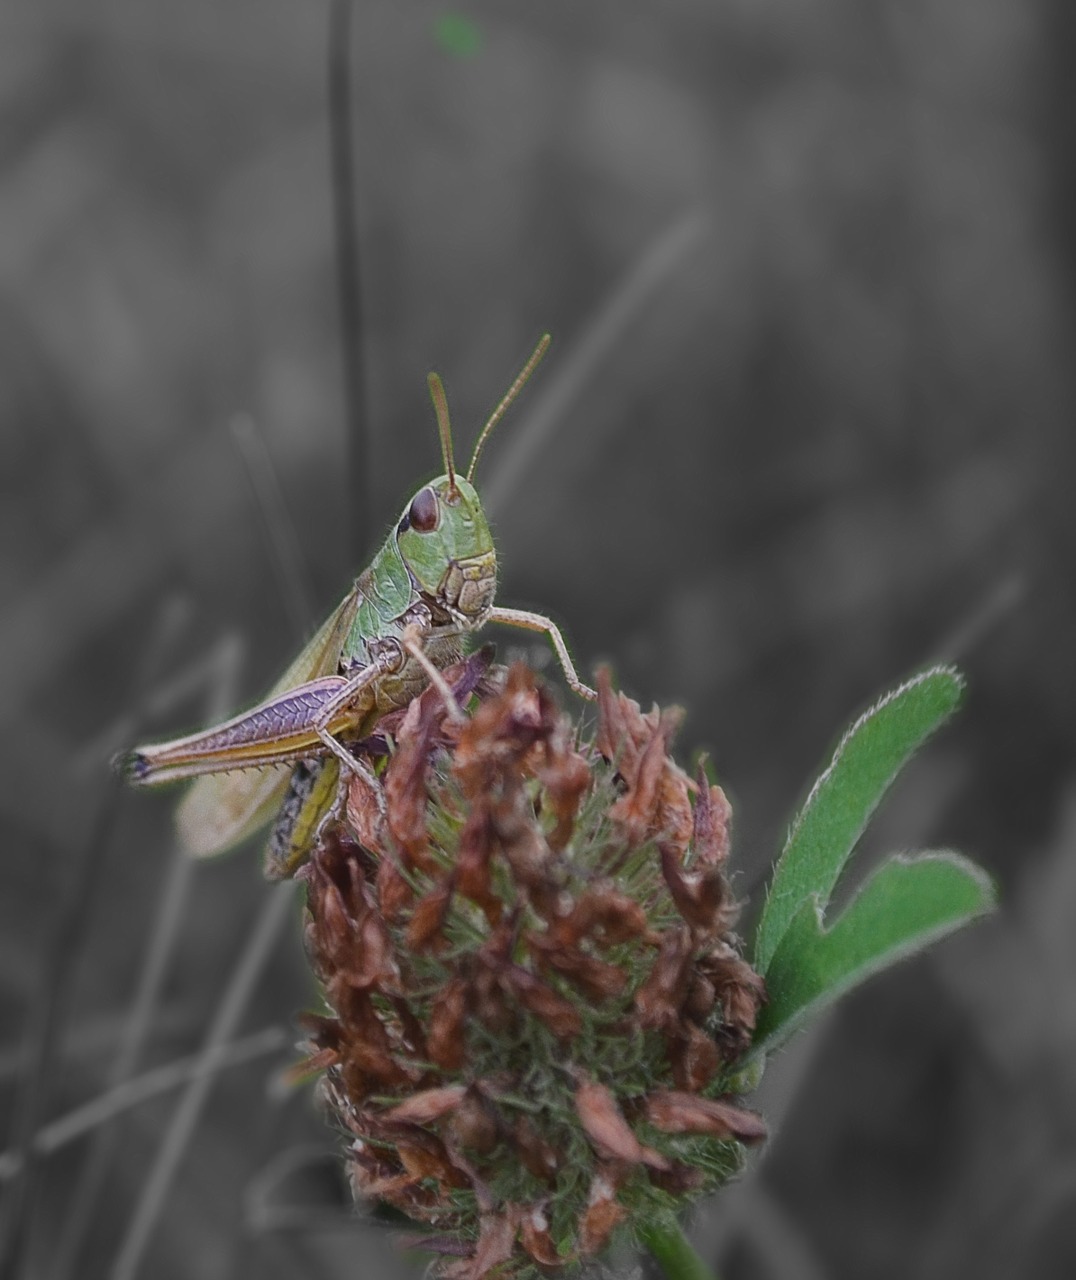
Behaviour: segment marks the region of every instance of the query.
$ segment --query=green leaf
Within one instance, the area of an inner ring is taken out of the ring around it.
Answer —
[[[836,881],[870,817],[896,775],[922,742],[945,721],[959,702],[964,682],[952,667],[936,667],[914,677],[884,697],[860,717],[841,740],[828,767],[817,780],[791,828],[772,881],[755,939],[755,968],[769,979],[768,968],[792,921],[806,901],[813,898],[824,912]]]
[[[832,927],[824,927],[822,906],[816,896],[801,905],[773,955],[766,976],[769,999],[760,1016],[753,1048],[768,1052],[790,1036],[810,1016],[871,975],[994,909],[997,895],[987,873],[957,853],[942,851],[890,857],[868,880]]]

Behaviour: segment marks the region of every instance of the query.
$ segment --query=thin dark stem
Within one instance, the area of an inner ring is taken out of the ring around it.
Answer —
[[[328,100],[337,282],[347,457],[345,473],[348,488],[347,505],[351,520],[350,545],[355,564],[367,553],[371,535],[369,480],[369,429],[365,407],[365,373],[362,340],[361,293],[354,144],[352,51],[353,33],[353,0],[331,0],[328,37]]]
[[[639,1229],[640,1238],[660,1266],[668,1280],[716,1280],[715,1273],[705,1263],[689,1242],[677,1220],[671,1213],[650,1221]]]

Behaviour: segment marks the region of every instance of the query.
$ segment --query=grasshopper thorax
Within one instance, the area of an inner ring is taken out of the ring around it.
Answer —
[[[404,511],[395,535],[402,558],[419,590],[464,626],[479,626],[493,604],[496,582],[496,556],[492,536],[478,495],[471,482],[458,475],[446,474],[430,482],[416,493]]]

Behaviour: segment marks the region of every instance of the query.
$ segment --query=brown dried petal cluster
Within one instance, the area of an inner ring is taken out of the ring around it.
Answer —
[[[346,822],[327,832],[304,872],[308,897],[306,944],[332,1015],[308,1017],[311,1067],[325,1070],[324,1094],[351,1138],[349,1161],[355,1192],[387,1201],[431,1229],[422,1246],[442,1255],[438,1275],[458,1280],[549,1270],[601,1251],[618,1225],[653,1208],[661,1194],[691,1195],[710,1189],[736,1170],[743,1145],[764,1137],[762,1120],[722,1094],[748,1045],[764,993],[760,977],[740,958],[732,930],[737,911],[727,881],[730,805],[702,771],[692,782],[668,755],[679,713],[645,713],[599,676],[599,721],[593,745],[581,744],[542,683],[522,664],[494,677],[480,652],[444,674],[461,699],[477,689],[475,708],[461,722],[432,688],[381,727],[395,742],[378,794],[360,777],[350,781]]]

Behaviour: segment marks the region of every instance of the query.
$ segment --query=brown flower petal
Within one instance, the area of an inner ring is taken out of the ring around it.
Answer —
[[[550,934],[527,933],[526,940],[528,948],[544,969],[550,969],[564,976],[592,1000],[597,1002],[619,995],[627,984],[628,976],[623,968],[600,960],[569,944],[560,942]]]
[[[546,758],[536,767],[535,772],[544,790],[546,806],[554,818],[554,825],[547,838],[549,847],[557,853],[563,851],[571,836],[581,800],[591,783],[591,768],[584,756],[568,747],[560,727],[546,746]]]
[[[495,835],[491,811],[486,803],[475,801],[460,833],[456,863],[456,886],[459,893],[473,901],[483,909],[491,925],[497,927],[504,907],[501,901],[492,891],[491,862],[495,846]]]
[[[652,832],[660,827],[660,816],[658,808],[658,786],[665,768],[666,735],[660,726],[653,731],[636,767],[629,776],[624,767],[620,770],[628,783],[628,788],[624,795],[614,803],[609,812],[610,818],[622,826],[629,847],[636,847]]]
[[[535,820],[533,812],[521,788],[517,787],[492,810],[493,826],[501,854],[508,862],[517,881],[533,895],[544,896],[544,892],[550,885],[550,871],[553,855]]]
[[[309,904],[306,943],[316,969],[327,984],[392,989],[398,977],[391,940],[356,858],[348,855],[340,845],[329,844],[314,852],[306,873]]]
[[[399,1021],[396,1036],[399,1046],[407,1055],[423,1059],[427,1058],[425,1029],[423,1021],[418,1017],[405,996],[399,993],[393,993],[390,997],[391,1006]]]
[[[392,1042],[373,1005],[368,991],[345,985],[332,992],[334,1002],[340,1016],[341,1028],[339,1048],[341,1060],[339,1071],[341,1080],[353,1098],[359,1101],[372,1091],[414,1085],[419,1077],[417,1070],[400,1061],[394,1054]]]
[[[735,1138],[744,1143],[755,1143],[765,1138],[767,1130],[760,1116],[728,1102],[700,1097],[694,1093],[660,1090],[649,1094],[646,1104],[647,1119],[656,1128],[668,1133],[679,1134],[685,1133],[702,1134],[717,1138]]]
[[[428,854],[429,843],[426,818],[427,802],[426,776],[432,747],[444,741],[443,727],[447,712],[439,690],[430,686],[408,705],[397,730],[397,749],[386,770],[384,789],[387,825],[411,866],[433,870]],[[488,667],[492,650],[487,647],[470,659],[454,664],[443,674],[457,696],[466,696],[475,686]]]
[[[667,1053],[675,1083],[681,1088],[687,1090],[700,1090],[706,1087],[714,1077],[722,1064],[722,1052],[715,1042],[700,1026],[683,1019],[669,1035]]]
[[[758,1012],[767,997],[763,978],[727,944],[723,944],[699,961],[699,969],[713,985],[718,999],[721,1003],[724,1025],[719,1032],[730,1045],[731,1057],[739,1056],[749,1046],[756,1023]]]
[[[467,967],[469,977],[467,990],[469,1007],[475,1018],[491,1031],[504,1034],[515,1027],[518,1021],[518,1001],[509,987],[506,976],[509,959],[515,945],[517,930],[517,914],[513,914],[501,920],[477,953],[471,957]]]
[[[572,1003],[554,991],[550,986],[521,966],[509,965],[504,973],[505,980],[520,1002],[526,1009],[540,1019],[558,1039],[567,1040],[577,1036],[582,1029],[582,1016]]]
[[[506,1034],[513,1031],[518,1023],[518,1009],[517,1002],[508,991],[505,982],[498,972],[488,967],[483,967],[476,972],[468,988],[468,999],[475,1018],[487,1029],[496,1034]]]
[[[452,1160],[443,1142],[433,1134],[417,1129],[409,1128],[404,1132],[392,1135],[396,1151],[406,1171],[419,1179],[433,1178],[449,1187],[468,1187],[469,1180]]]
[[[663,875],[677,909],[686,922],[697,930],[705,932],[723,932],[727,927],[734,912],[728,910],[729,887],[720,866],[710,865],[700,870],[689,873],[684,870],[677,850],[666,841],[659,841],[659,853]]]
[[[384,797],[380,790],[360,774],[352,774],[349,780],[346,805],[347,824],[360,844],[372,853],[383,856],[385,850],[383,841],[385,828]]]
[[[472,653],[445,669],[442,674],[457,700],[462,706],[466,703],[472,693],[483,685],[487,678],[496,652],[495,647],[492,643],[486,643]],[[427,690],[428,693],[439,698],[436,690]]]
[[[522,1163],[535,1178],[552,1185],[555,1181],[560,1165],[560,1159],[555,1148],[539,1135],[533,1123],[524,1116],[518,1116],[512,1130],[512,1139]]]
[[[313,1044],[320,1048],[325,1047],[337,1048],[341,1042],[342,1028],[338,1018],[303,1010],[295,1019],[298,1026],[308,1034]]]
[[[383,991],[396,990],[398,973],[392,939],[385,924],[373,903],[369,902],[365,906],[362,918],[357,922],[355,954],[356,962],[349,976],[352,985],[375,987]]]
[[[690,976],[688,995],[683,1007],[684,1016],[699,1024],[704,1023],[713,1011],[717,1001],[717,992],[713,982],[702,973],[697,962]]]
[[[346,960],[350,947],[353,924],[349,906],[355,894],[355,886],[350,881],[349,869],[336,855],[335,847],[327,846],[315,851],[303,872],[308,888],[308,897],[311,907],[305,932],[308,952],[331,967],[334,959]]]
[[[659,1153],[641,1144],[620,1111],[611,1092],[607,1087],[596,1082],[584,1080],[577,1085],[575,1093],[575,1107],[587,1136],[598,1155],[603,1158],[621,1160],[634,1164],[644,1164],[657,1169],[669,1168],[669,1161]]]
[[[419,1091],[401,1103],[385,1112],[383,1118],[387,1121],[425,1125],[441,1118],[458,1108],[467,1091],[467,1087],[463,1085],[453,1085]]]
[[[446,943],[442,931],[454,890],[454,876],[449,875],[426,894],[416,903],[406,931],[406,941],[408,949],[415,952],[420,952],[438,944]]]
[[[705,1183],[705,1177],[701,1170],[682,1162],[674,1162],[668,1171],[648,1170],[648,1179],[654,1185],[659,1187],[669,1195],[680,1198],[685,1197],[701,1190]]]
[[[641,719],[638,706],[613,689],[610,669],[603,664],[596,670],[596,682],[599,716],[595,744],[604,759],[621,763],[626,756],[629,767],[634,769],[636,757],[635,736],[630,729],[639,732]],[[633,712],[631,725],[628,718]]]
[[[434,701],[423,698],[412,701],[400,729],[397,748],[386,769],[384,787],[387,825],[410,867],[432,869],[426,818],[427,804],[426,775],[431,744],[437,729],[438,706]]]
[[[731,818],[731,807],[721,786],[710,785],[701,759],[697,776],[697,797],[694,810],[692,843],[694,851],[694,866],[723,866],[728,859],[730,844],[729,826]]]
[[[737,957],[729,960],[722,970],[714,973],[713,978],[723,1005],[726,1022],[743,1027],[749,1031],[753,1030],[759,1008],[766,998],[765,983],[761,976],[745,961]]]
[[[446,1071],[460,1070],[466,1060],[465,1022],[468,1011],[468,995],[467,984],[461,977],[455,977],[444,986],[434,999],[430,1010],[428,1030],[426,1037],[426,1053],[431,1061]]]
[[[555,708],[547,692],[538,687],[534,673],[523,664],[517,663],[509,669],[503,694],[481,704],[461,730],[454,754],[453,771],[460,783],[466,798],[476,800],[488,791],[490,782],[508,762],[521,760],[538,740],[551,732],[555,723]]]
[[[484,1280],[510,1258],[518,1230],[518,1214],[510,1207],[502,1212],[482,1215],[479,1239],[472,1257],[447,1264],[442,1273],[449,1280]]]
[[[599,947],[609,947],[636,939],[657,943],[660,938],[651,930],[645,909],[640,903],[614,887],[611,881],[604,881],[597,884],[580,896],[566,923],[566,932],[558,934],[576,943],[590,937]]]
[[[577,1240],[578,1251],[583,1256],[590,1257],[605,1249],[614,1230],[627,1216],[627,1209],[616,1199],[617,1181],[609,1170],[601,1170],[592,1181],[589,1193],[587,1206],[580,1224]]]
[[[598,673],[599,724],[595,744],[605,758],[615,761],[618,772],[626,784],[626,792],[610,809],[610,816],[622,825],[627,843],[633,848],[648,836],[661,834],[682,850],[687,850],[694,822],[689,796],[690,783],[683,773],[666,754],[670,742],[683,717],[681,709],[671,708],[660,714],[655,710],[643,717],[636,702],[612,690],[608,670],[602,667]]]
[[[549,1222],[543,1206],[531,1205],[524,1208],[520,1218],[519,1229],[520,1241],[528,1255],[539,1267],[547,1269],[559,1269],[571,1260],[558,1254],[549,1229]]]
[[[338,1064],[340,1060],[339,1051],[333,1048],[325,1047],[311,1053],[285,1070],[282,1075],[283,1081],[290,1086],[296,1086],[303,1083],[311,1077],[324,1071]]]
[[[661,835],[683,853],[689,848],[693,828],[693,810],[690,799],[690,792],[694,785],[684,772],[667,756],[659,787],[659,802],[654,834]],[[678,718],[672,723],[679,724]]]
[[[649,1029],[673,1029],[678,1022],[680,1011],[688,992],[687,976],[691,960],[692,942],[687,927],[677,926],[665,930],[661,936],[659,953],[649,974],[636,992],[635,1005],[641,1027]]]
[[[415,1193],[421,1180],[417,1175],[401,1170],[397,1164],[376,1158],[371,1148],[362,1145],[353,1149],[349,1163],[349,1172],[356,1195],[382,1200],[404,1212],[418,1217],[422,1216],[416,1203]],[[432,1203],[432,1197],[426,1196],[427,1201]]]
[[[387,852],[379,861],[376,876],[376,892],[379,910],[383,918],[391,923],[397,921],[414,900],[414,890],[402,871],[393,852]]]
[[[469,1087],[450,1121],[454,1142],[461,1148],[481,1154],[488,1154],[495,1149],[501,1137],[497,1119],[490,1104],[475,1087]]]

